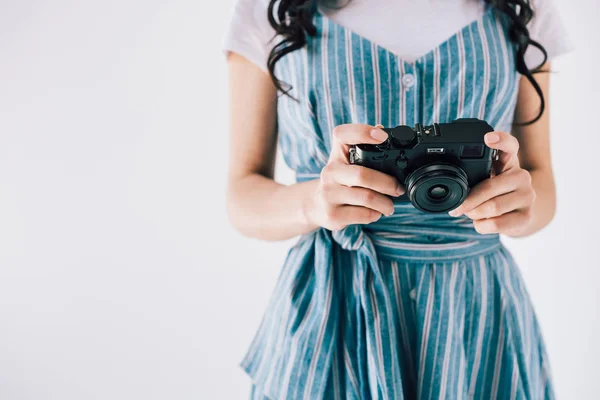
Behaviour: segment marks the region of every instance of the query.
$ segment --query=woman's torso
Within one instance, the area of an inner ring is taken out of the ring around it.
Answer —
[[[284,81],[292,86],[291,95],[298,100],[285,96],[280,97],[278,103],[278,121],[281,150],[288,165],[295,170],[299,181],[317,178],[327,161],[331,146],[332,132],[335,126],[348,123],[377,124],[388,126],[442,123],[461,118],[477,118],[485,120],[496,130],[510,131],[517,96],[519,76],[515,64],[515,48],[508,36],[508,21],[505,15],[489,6],[479,18],[466,25],[448,38],[413,61],[408,60],[341,25],[318,11],[314,20],[318,33],[305,47],[284,57],[276,66],[276,74]],[[376,236],[396,233],[410,234],[402,241],[427,246],[427,251],[438,249],[444,254],[453,243],[460,247],[469,242],[481,242],[469,219],[465,217],[456,219],[444,214],[425,214],[417,210],[409,203],[397,202],[394,214],[364,228],[350,227],[336,234],[337,241],[346,248],[356,248],[363,228]]]

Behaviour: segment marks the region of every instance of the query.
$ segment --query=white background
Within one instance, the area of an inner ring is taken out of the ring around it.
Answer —
[[[226,65],[219,49],[232,1],[178,0],[0,1],[0,400],[245,399],[250,382],[238,366],[258,324],[290,242],[266,243],[243,238],[228,226],[224,205],[228,131]],[[598,319],[598,194],[600,79],[598,72],[598,7],[593,0],[556,1],[578,50],[556,62],[551,91],[552,144],[559,194],[559,212],[553,224],[533,238],[506,241],[522,267],[545,334],[560,399],[594,399],[599,397],[600,325]],[[290,177],[281,164],[279,177]]]

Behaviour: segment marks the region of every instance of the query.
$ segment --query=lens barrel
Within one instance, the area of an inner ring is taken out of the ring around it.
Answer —
[[[459,206],[465,199],[469,190],[467,174],[463,169],[455,165],[446,163],[438,163],[434,164],[428,164],[417,169],[408,176],[405,181],[406,188],[409,199],[416,208],[424,212],[435,213],[447,212]]]

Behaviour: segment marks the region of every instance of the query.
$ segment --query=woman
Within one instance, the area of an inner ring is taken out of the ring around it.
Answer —
[[[548,80],[551,59],[571,49],[560,19],[550,0],[494,0],[413,1],[409,0],[353,0],[346,4],[325,4],[310,0],[237,0],[224,48],[229,55],[231,95],[231,145],[227,207],[232,224],[244,235],[273,241],[301,236],[290,251],[260,327],[241,365],[253,381],[251,397],[259,399],[373,399],[554,398],[548,361],[535,313],[515,262],[498,237],[502,234],[514,237],[531,235],[550,223],[555,211],[555,194],[549,148]],[[426,214],[397,198],[406,190],[395,177],[348,162],[350,144],[380,143],[388,137],[381,127],[449,122],[459,118],[485,119],[495,130],[484,137],[486,145],[500,152],[491,177],[472,188],[464,203],[448,214]],[[272,180],[277,139],[287,164],[296,171],[298,183],[284,187]]]

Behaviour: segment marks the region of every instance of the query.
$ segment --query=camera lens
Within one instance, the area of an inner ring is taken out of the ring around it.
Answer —
[[[444,198],[448,195],[449,191],[449,189],[444,185],[435,185],[430,188],[428,194],[432,199],[436,200],[440,200]]]
[[[407,177],[405,182],[408,196],[412,204],[418,209],[425,212],[436,213],[446,212],[459,206],[463,202],[467,195],[469,189],[467,176],[464,170],[458,166],[446,163],[436,163],[423,166],[414,171]]]

